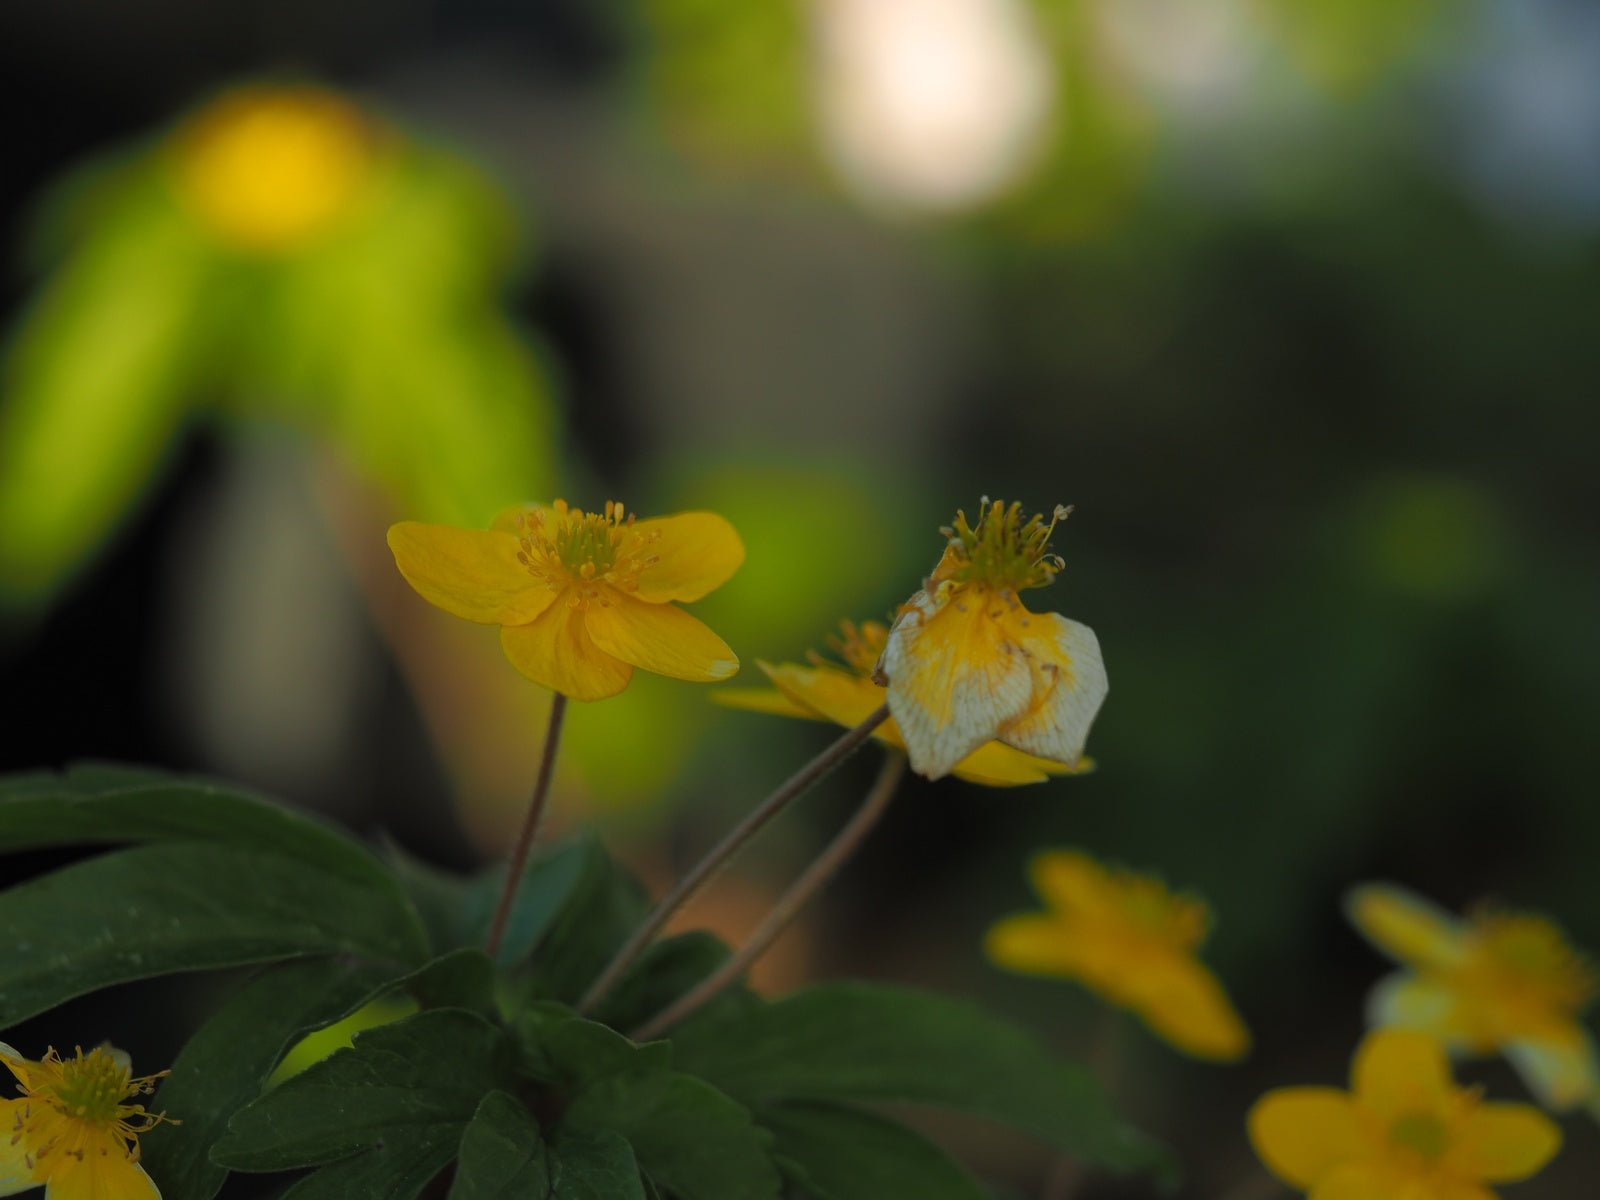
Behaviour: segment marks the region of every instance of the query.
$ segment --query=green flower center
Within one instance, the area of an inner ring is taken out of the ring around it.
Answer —
[[[635,527],[635,519],[620,502],[607,501],[603,511],[590,513],[557,500],[550,510],[535,510],[520,516],[518,559],[534,576],[556,590],[575,582],[584,598],[599,594],[593,585],[602,582],[625,591],[636,591],[640,573],[658,561],[658,556],[647,551],[660,535],[658,530],[642,535]]]
[[[1057,523],[1070,514],[1070,507],[1057,505],[1048,521],[1039,513],[1024,521],[1020,504],[983,499],[977,526],[970,524],[963,510],[958,512],[953,527],[942,528],[956,562],[949,577],[961,583],[974,582],[1012,591],[1049,585],[1064,565],[1060,557],[1049,551],[1049,542]]]
[[[61,1062],[61,1080],[52,1088],[57,1105],[68,1115],[95,1124],[109,1124],[122,1116],[122,1100],[134,1089],[129,1070],[112,1056],[97,1048],[85,1056]]]
[[[1414,1112],[1403,1115],[1391,1124],[1389,1131],[1391,1142],[1414,1151],[1424,1158],[1431,1161],[1441,1156],[1449,1146],[1449,1134],[1444,1124],[1435,1114],[1424,1112]]]

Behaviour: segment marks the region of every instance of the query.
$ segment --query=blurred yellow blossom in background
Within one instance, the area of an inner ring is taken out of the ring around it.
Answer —
[[[22,1095],[15,1099],[0,1099],[0,1196],[45,1186],[48,1200],[159,1200],[160,1192],[139,1164],[138,1137],[166,1119],[163,1114],[148,1114],[141,1103],[123,1103],[127,1098],[150,1095],[164,1073],[133,1078],[126,1054],[102,1047],[64,1059],[51,1050],[39,1062],[25,1059],[11,1047],[0,1042],[0,1062],[14,1075]]]
[[[842,662],[837,664],[811,651],[808,664],[772,664],[758,660],[757,664],[776,687],[769,689],[726,688],[712,693],[713,699],[729,707],[830,722],[849,728],[859,725],[885,701],[886,689],[870,678],[887,640],[888,626],[878,621],[853,622],[841,621],[841,635],[828,637],[827,643]],[[1087,758],[1070,765],[1039,758],[991,741],[959,761],[950,773],[968,781],[990,786],[1010,786],[1043,782],[1053,775],[1083,774],[1094,766]],[[903,750],[905,743],[892,717],[874,730],[873,737]]]
[[[712,512],[690,512],[638,522],[620,503],[608,501],[602,513],[585,512],[558,499],[549,507],[531,505],[507,510],[488,531],[402,521],[391,528],[387,539],[401,573],[418,593],[437,607],[470,621],[501,626],[502,647],[513,666],[535,682],[577,700],[601,700],[624,690],[636,667],[674,678],[706,683],[724,679],[738,671],[738,658],[710,628],[672,603],[696,601],[726,582],[743,561],[744,547],[729,522]]]
[[[1480,1089],[1455,1087],[1442,1046],[1428,1034],[1382,1029],[1368,1034],[1354,1058],[1350,1093],[1328,1087],[1285,1087],[1266,1093],[1247,1115],[1249,1136],[1258,1156],[1276,1177],[1320,1200],[1376,1200],[1380,1197],[1405,1197],[1409,1200],[1492,1200],[1496,1193],[1483,1185],[1523,1180],[1541,1169],[1562,1145],[1560,1129],[1535,1108],[1523,1104],[1482,1102]]]
[[[989,929],[985,944],[987,956],[999,966],[1018,972],[1077,980],[1109,1002],[1134,1012],[1156,1033],[1182,1052],[1201,1058],[1224,1061],[1238,1060],[1250,1050],[1250,1034],[1215,976],[1196,956],[1209,931],[1210,911],[1197,896],[1171,893],[1159,879],[1122,869],[1108,868],[1078,850],[1040,852],[1030,863],[1030,879],[1048,911],[1008,916]]]
[[[1020,603],[1019,590],[1050,585],[1063,564],[1048,548],[1056,523],[1070,511],[1059,506],[1048,524],[1039,514],[1024,522],[1020,504],[983,500],[976,527],[959,511],[953,528],[942,530],[948,540],[943,556],[921,590],[904,605],[888,635],[877,676],[887,683],[888,705],[904,737],[914,771],[938,779],[985,742],[995,739],[1026,753],[1068,764],[1076,763],[1109,684],[1093,630],[1054,613],[1032,613]]]
[[[1352,923],[1379,949],[1406,968],[1379,983],[1368,1000],[1371,1023],[1420,1029],[1441,1039],[1453,1049],[1478,1055],[1504,1053],[1541,1103],[1558,1112],[1596,1099],[1600,1076],[1594,1041],[1578,1017],[1594,998],[1598,979],[1589,961],[1569,945],[1558,928],[1543,917],[1481,907],[1463,922],[1406,889],[1384,884],[1367,884],[1351,890],[1346,907]]]

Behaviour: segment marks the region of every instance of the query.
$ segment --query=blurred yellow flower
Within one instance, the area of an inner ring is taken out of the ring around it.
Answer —
[[[1318,1200],[1374,1200],[1390,1197],[1412,1200],[1494,1200],[1496,1193],[1483,1185],[1519,1181],[1539,1171],[1561,1147],[1561,1131],[1548,1117],[1526,1104],[1481,1102],[1480,1089],[1455,1087],[1442,1046],[1433,1037],[1414,1031],[1378,1030],[1368,1035],[1354,1056],[1351,1093],[1328,1087],[1294,1087],[1271,1090],[1254,1105],[1247,1117],[1249,1136],[1258,1156],[1274,1175]]]
[[[354,207],[370,177],[376,150],[375,132],[358,109],[334,93],[314,86],[254,86],[229,91],[195,115],[177,133],[172,148],[177,191],[186,206],[219,238],[247,250],[275,252],[296,248],[332,227]]]
[[[1241,1058],[1249,1051],[1250,1035],[1214,974],[1196,958],[1210,926],[1209,909],[1197,896],[1171,893],[1159,879],[1120,869],[1108,869],[1080,851],[1041,852],[1030,863],[1031,882],[1049,911],[1009,916],[988,931],[984,949],[996,965],[1024,973],[1075,979],[1100,994],[1104,1000],[1136,1013],[1151,1029],[1181,1051],[1200,1058],[1227,1061]]]
[[[985,502],[976,528],[959,511],[942,558],[922,589],[903,606],[889,634],[876,677],[887,684],[889,706],[906,742],[913,770],[937,779],[986,742],[997,740],[1032,755],[1068,764],[1077,762],[1109,684],[1094,631],[1054,613],[1032,613],[1020,603],[1019,590],[1050,584],[1063,564],[1047,547],[1055,524],[1071,510],[1058,506],[1048,525],[1039,514],[1024,523],[1019,503]]]
[[[1557,927],[1542,917],[1481,908],[1463,922],[1407,890],[1390,885],[1370,884],[1351,889],[1346,908],[1353,923],[1375,946],[1407,968],[1380,982],[1369,999],[1369,1019],[1374,1024],[1420,1029],[1444,1040],[1452,1049],[1475,1054],[1503,1053],[1515,1066],[1539,1101],[1556,1112],[1600,1098],[1600,1073],[1594,1043],[1578,1016],[1595,996],[1597,978],[1591,964],[1568,944]]]
[[[551,506],[524,505],[501,514],[488,531],[404,521],[389,528],[388,541],[402,575],[428,602],[466,620],[500,625],[502,646],[511,663],[528,678],[575,700],[598,700],[617,694],[627,685],[635,667],[681,679],[706,683],[726,679],[738,670],[737,656],[710,628],[672,603],[698,600],[725,582],[744,560],[743,544],[729,522],[714,513],[693,511],[639,522],[617,502],[607,502],[603,513],[587,513],[558,500]]]
[[[886,690],[870,677],[887,641],[888,627],[879,621],[842,622],[840,636],[828,638],[828,644],[842,660],[842,666],[811,651],[808,664],[756,662],[776,687],[772,689],[718,689],[712,698],[729,707],[832,722],[851,729],[883,705]],[[1010,786],[1043,782],[1053,775],[1083,774],[1094,767],[1085,757],[1070,765],[1039,758],[991,741],[959,761],[950,772],[963,779],[988,786]],[[905,743],[892,717],[874,731],[873,737],[903,750]]]
[[[15,1099],[0,1099],[0,1197],[47,1185],[47,1200],[159,1200],[160,1192],[139,1164],[138,1136],[166,1119],[163,1114],[148,1114],[141,1103],[124,1104],[126,1098],[149,1095],[162,1075],[132,1078],[126,1054],[103,1047],[63,1060],[51,1049],[40,1062],[27,1060],[5,1043],[0,1043],[0,1060],[16,1079],[21,1095]]]

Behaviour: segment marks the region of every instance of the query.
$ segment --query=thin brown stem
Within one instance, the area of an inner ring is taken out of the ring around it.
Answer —
[[[568,697],[558,692],[553,695],[546,734],[538,773],[524,822],[507,868],[507,873],[486,940],[485,950],[492,960],[497,954],[515,895],[520,885],[525,866],[535,839],[548,796]]]
[[[705,979],[629,1035],[636,1042],[650,1040],[689,1016],[742,976],[780,936],[800,912],[856,852],[884,813],[905,770],[905,755],[895,749],[889,753],[872,788],[848,823],[775,904],[771,912],[735,955]]]
[[[702,859],[667,893],[618,951],[582,997],[577,1010],[582,1015],[592,1011],[678,910],[696,895],[753,837],[784,809],[856,750],[889,715],[886,702],[789,778],[771,794]]]

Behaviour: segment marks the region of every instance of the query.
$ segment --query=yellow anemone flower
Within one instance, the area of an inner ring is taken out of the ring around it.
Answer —
[[[231,90],[201,110],[177,133],[170,149],[177,194],[186,207],[220,240],[247,251],[276,253],[298,248],[334,227],[356,207],[370,183],[377,156],[377,130],[358,109],[333,92],[310,86],[257,86]]]
[[[830,722],[852,729],[883,705],[886,689],[870,677],[887,641],[888,627],[880,621],[841,621],[841,635],[827,638],[827,644],[843,662],[838,664],[809,651],[809,665],[786,663],[776,665],[758,660],[757,665],[776,686],[772,689],[719,689],[712,698],[730,707]],[[959,761],[950,772],[963,779],[988,786],[1011,786],[1043,782],[1053,775],[1083,774],[1093,769],[1093,763],[1085,757],[1070,765],[1039,758],[991,741]],[[876,728],[873,737],[902,750],[906,745],[892,717]]]
[[[502,646],[510,662],[529,679],[573,699],[591,701],[613,696],[625,688],[635,667],[689,681],[714,682],[736,673],[739,660],[718,635],[672,602],[698,600],[725,582],[744,560],[743,544],[723,517],[704,511],[638,521],[617,502],[607,502],[603,513],[586,513],[557,499],[552,506],[526,505],[503,512],[488,531],[406,521],[390,527],[387,539],[401,573],[424,599],[452,614],[478,623],[500,625]]]
[[[1197,896],[1171,893],[1159,879],[1120,869],[1108,869],[1078,850],[1040,852],[1030,863],[1031,882],[1049,911],[1008,916],[988,930],[985,951],[995,964],[1022,973],[1076,979],[1113,1004],[1130,1010],[1178,1050],[1202,1059],[1236,1061],[1248,1052],[1251,1036],[1216,977],[1196,957],[1211,925],[1208,907]]]
[[[1021,604],[1018,591],[1051,583],[1063,564],[1047,547],[1056,523],[1071,510],[1059,506],[1047,524],[1041,514],[1023,522],[1020,505],[985,501],[976,528],[959,511],[941,560],[918,593],[905,604],[889,633],[877,677],[887,684],[889,707],[906,741],[912,769],[938,779],[985,742],[997,740],[1031,755],[1072,764],[1081,757],[1089,728],[1109,688],[1097,638],[1090,628],[1054,613],[1033,613]]]
[[[149,1095],[162,1075],[132,1077],[126,1054],[103,1047],[62,1060],[52,1048],[41,1061],[29,1061],[9,1046],[0,1042],[0,1060],[16,1078],[21,1095],[15,1099],[0,1099],[0,1197],[45,1185],[47,1200],[159,1200],[160,1192],[139,1164],[138,1136],[168,1118],[146,1112],[143,1105],[123,1103],[126,1098]]]
[[[1472,1054],[1504,1053],[1542,1104],[1557,1112],[1600,1098],[1600,1072],[1594,1042],[1578,1017],[1595,995],[1597,978],[1589,962],[1568,944],[1557,927],[1543,917],[1481,908],[1463,922],[1409,891],[1392,885],[1370,884],[1351,889],[1346,907],[1353,924],[1380,950],[1407,968],[1378,983],[1368,1002],[1370,1022],[1419,1029],[1440,1038],[1454,1050]]]
[[[1383,1197],[1404,1197],[1408,1200],[1494,1200],[1496,1193],[1484,1185],[1524,1180],[1542,1168],[1561,1147],[1561,1130],[1539,1110],[1524,1104],[1482,1102],[1479,1089],[1455,1087],[1442,1046],[1432,1037],[1415,1031],[1377,1030],[1365,1037],[1354,1058],[1350,1093],[1328,1087],[1290,1087],[1269,1091],[1252,1107],[1246,1122],[1255,1152],[1274,1175],[1318,1200],[1372,1200]]]

